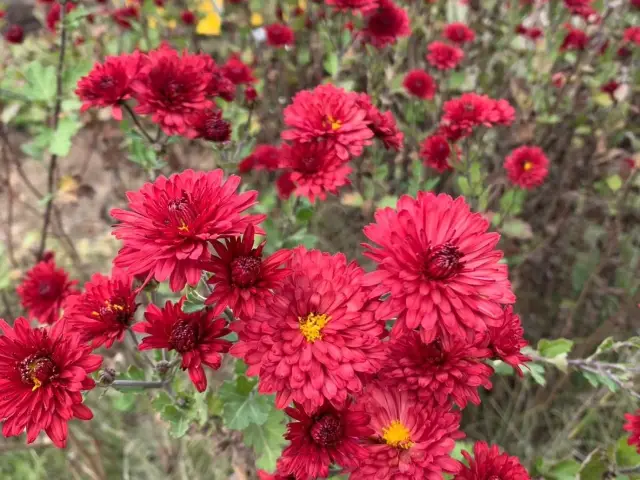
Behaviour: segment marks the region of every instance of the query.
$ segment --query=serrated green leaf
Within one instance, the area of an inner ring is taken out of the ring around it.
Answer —
[[[628,437],[624,436],[617,441],[615,447],[615,458],[617,466],[622,467],[634,467],[640,464],[640,454],[637,450],[636,447],[628,444]]]
[[[608,460],[605,452],[598,448],[590,453],[581,465],[577,478],[581,480],[591,480],[602,479],[608,470]]]
[[[549,469],[548,475],[551,479],[556,480],[574,480],[576,477],[576,475],[580,469],[580,465],[577,461],[573,460],[565,460],[556,464]]]
[[[323,62],[323,66],[326,71],[334,78],[338,71],[339,65],[339,60],[337,54],[333,52],[328,53]]]
[[[527,368],[523,369],[523,372],[530,374],[534,381],[538,384],[542,386],[546,386],[546,380],[544,374],[545,374],[545,370],[543,365],[535,363],[527,363],[526,366]]]
[[[275,470],[277,461],[286,442],[283,436],[286,430],[284,422],[285,417],[283,412],[272,407],[267,420],[263,425],[257,425],[253,424],[247,427],[244,431],[244,439],[246,444],[255,450],[257,458],[256,464],[258,468],[262,469],[269,472]]]
[[[166,407],[173,405],[173,401],[166,391],[160,391],[158,395],[154,399],[151,403],[153,409],[157,412],[162,413]]]
[[[560,355],[570,353],[571,350],[574,344],[575,343],[571,340],[563,338],[553,339],[555,340],[541,339],[538,343],[537,349],[541,356],[548,358],[553,358]]]
[[[53,103],[56,93],[57,84],[55,68],[53,65],[45,66],[38,61],[34,61],[27,65],[25,69],[24,74],[27,83],[23,88],[21,94],[29,98],[33,101],[41,101],[47,103]]]
[[[51,139],[51,143],[49,145],[49,149],[50,153],[57,155],[60,157],[65,157],[71,149],[73,136],[79,131],[82,125],[76,117],[66,117],[61,119],[56,130]]]
[[[113,407],[117,410],[122,412],[126,412],[131,411],[134,407],[137,399],[136,397],[136,393],[128,392],[119,392],[115,398],[113,402]]]
[[[614,337],[607,337],[607,338],[603,340],[599,346],[598,346],[595,354],[598,355],[604,352],[611,350],[614,346],[615,342],[613,338]]]
[[[271,407],[271,397],[264,395],[260,395],[254,390],[245,395],[239,392],[236,382],[226,381],[219,390],[219,396],[223,403],[223,408],[222,417],[225,424],[229,429],[242,430],[252,424],[261,425],[267,421]]]

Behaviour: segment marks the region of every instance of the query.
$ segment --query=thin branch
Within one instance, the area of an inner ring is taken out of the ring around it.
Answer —
[[[149,143],[149,144],[154,145],[155,141],[142,125],[139,120],[137,116],[130,107],[127,103],[123,102],[122,105],[125,110],[129,115],[139,130]]]
[[[131,388],[154,389],[162,389],[166,387],[166,382],[162,381],[149,381],[127,380],[115,380],[110,386],[118,388]]]

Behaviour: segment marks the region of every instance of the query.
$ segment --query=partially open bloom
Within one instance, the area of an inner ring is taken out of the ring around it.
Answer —
[[[60,312],[68,297],[78,291],[74,288],[78,281],[70,281],[67,272],[62,268],[57,268],[53,257],[40,262],[27,272],[24,280],[16,289],[22,305],[27,311],[30,319],[36,318],[42,324],[52,324],[60,318]]]
[[[19,435],[26,430],[28,443],[33,443],[43,429],[57,448],[65,448],[67,439],[68,423],[71,419],[90,420],[93,415],[90,409],[84,405],[81,391],[94,389],[95,383],[89,375],[100,367],[102,357],[91,354],[92,348],[81,341],[79,335],[64,331],[64,323],[58,322],[49,329],[31,327],[26,319],[19,317],[13,327],[0,318],[0,413],[0,417],[4,422],[1,434],[6,437]]]
[[[521,353],[521,349],[529,345],[523,336],[524,332],[519,316],[513,313],[513,307],[510,305],[505,308],[503,322],[498,326],[489,326],[488,331],[490,341],[488,347],[492,350],[494,358],[499,359],[512,367],[521,377],[523,374],[520,366],[532,359]]]
[[[460,22],[455,22],[450,24],[446,25],[443,31],[443,36],[450,41],[456,44],[461,45],[475,41],[475,32],[465,24]]]
[[[348,177],[352,170],[350,166],[338,157],[335,149],[326,140],[315,143],[302,143],[296,142],[292,145],[284,144],[281,148],[282,161],[281,167],[291,171],[291,180],[296,186],[294,192],[295,196],[306,196],[312,203],[317,198],[325,200],[328,193],[337,194],[340,187],[350,184]]]
[[[569,24],[566,24],[565,27],[567,33],[560,48],[561,51],[572,50],[583,50],[588,46],[589,38],[583,30],[576,28]]]
[[[625,414],[624,416],[627,421],[623,428],[626,431],[630,433],[628,440],[628,445],[636,445],[636,448],[639,454],[640,452],[640,409],[633,414],[629,413]]]
[[[84,287],[84,292],[69,298],[62,322],[66,321],[67,328],[71,331],[76,332],[83,343],[91,342],[92,347],[96,348],[104,344],[106,348],[110,348],[115,341],[121,341],[127,329],[133,324],[135,312],[138,305],[135,301],[136,293],[132,287],[132,279],[122,274],[113,275],[111,279],[98,273],[93,275]]]
[[[190,130],[187,121],[188,116],[211,107],[212,103],[207,97],[207,90],[211,77],[211,72],[207,69],[208,63],[201,55],[192,55],[185,53],[180,57],[177,52],[166,45],[147,54],[146,61],[138,76],[131,86],[138,104],[135,109],[137,113],[145,115],[151,113],[153,122],[159,125],[167,135],[187,135]]]
[[[490,224],[481,214],[471,212],[463,197],[454,200],[449,195],[419,192],[416,199],[406,195],[399,199],[396,209],[388,208],[379,209],[374,216],[376,222],[365,227],[364,232],[368,239],[379,246],[364,244],[368,251],[364,253],[378,264],[377,270],[366,275],[365,284],[373,286],[373,298],[390,292],[390,308],[398,317],[392,334],[402,334],[420,327],[423,341],[429,343],[437,337],[468,337],[475,332],[486,333],[488,325],[500,325],[503,320],[502,304],[515,303],[515,298],[508,280],[507,266],[499,262],[503,253],[495,248],[499,240],[499,234],[486,232]]]
[[[276,188],[280,199],[287,200],[296,188],[296,186],[291,179],[292,172],[284,172],[277,178],[276,183]]]
[[[281,152],[279,147],[266,144],[261,144],[256,146],[253,152],[239,163],[238,170],[243,173],[253,170],[265,170],[272,171],[278,169],[281,163]]]
[[[182,297],[179,302],[174,304],[167,300],[163,310],[152,304],[148,306],[145,315],[145,322],[138,323],[132,328],[137,332],[149,334],[142,341],[139,347],[141,351],[153,349],[161,349],[176,350],[182,357],[181,368],[188,371],[190,377],[197,390],[201,392],[205,391],[207,386],[207,379],[202,364],[216,371],[221,366],[222,354],[228,352],[231,345],[229,341],[221,339],[230,333],[225,318],[216,318],[214,312],[206,309],[191,313],[185,313],[182,309],[185,297]]]
[[[88,75],[80,79],[75,92],[83,103],[80,111],[85,111],[93,107],[103,108],[111,107],[113,118],[117,120],[122,120],[122,114],[121,103],[131,97],[131,84],[138,74],[142,63],[142,55],[137,51],[128,55],[120,55],[116,57],[107,57],[103,64],[96,63]]]
[[[358,407],[371,416],[370,426],[375,432],[365,443],[368,454],[352,472],[349,478],[353,480],[407,480],[419,479],[434,480],[442,478],[444,473],[457,473],[461,465],[450,456],[457,440],[465,436],[459,431],[460,413],[437,407],[430,402],[420,401],[412,392],[391,390],[372,385],[367,388],[365,395],[358,399]]]
[[[363,32],[366,40],[378,48],[382,48],[388,45],[394,44],[399,37],[405,37],[411,34],[410,22],[407,12],[398,6],[391,0],[378,0],[378,6],[374,9],[368,10],[365,14],[365,24]]]
[[[196,15],[191,11],[189,10],[185,10],[181,12],[181,19],[184,25],[190,26],[195,24],[197,20],[197,19]]]
[[[21,44],[24,39],[24,30],[22,26],[15,24],[9,26],[6,30],[4,35],[6,41],[12,44]]]
[[[208,282],[213,287],[213,291],[206,301],[206,305],[215,305],[213,314],[220,315],[227,306],[231,308],[236,318],[251,318],[255,314],[256,304],[264,305],[267,298],[271,297],[275,289],[280,286],[282,279],[289,274],[289,270],[281,268],[291,255],[290,251],[280,250],[267,258],[263,259],[263,250],[266,240],[254,249],[255,231],[253,225],[249,224],[242,237],[233,237],[213,244],[216,254],[203,268],[213,274]]]
[[[428,45],[428,53],[426,59],[431,65],[440,70],[447,70],[454,69],[461,61],[464,57],[464,52],[459,47],[438,41],[434,41]]]
[[[404,137],[403,132],[398,128],[395,117],[391,111],[382,112],[375,106],[371,103],[371,99],[369,95],[365,93],[361,93],[357,95],[357,103],[366,113],[365,121],[369,123],[370,130],[374,133],[374,137],[382,142],[387,150],[391,149],[398,151],[402,149]]]
[[[496,102],[487,96],[478,94],[471,92],[445,102],[443,108],[443,114],[441,127],[445,127],[442,132],[450,140],[455,141],[471,134],[474,128],[478,126],[483,125],[488,127],[492,125],[492,121],[503,119],[500,111],[496,109]]]
[[[212,142],[220,143],[227,142],[231,139],[232,129],[231,124],[222,118],[222,111],[216,108],[211,109],[200,110],[192,114],[187,118],[187,122],[190,126],[192,131],[189,136],[193,138],[200,138]]]
[[[549,161],[545,154],[539,147],[529,146],[524,146],[513,150],[505,160],[504,167],[507,172],[509,180],[514,184],[522,188],[529,189],[535,188],[543,183],[548,174]]]
[[[50,32],[55,33],[56,31],[56,27],[60,20],[62,7],[60,3],[54,2],[47,13],[45,20],[47,28]],[[65,5],[65,13],[69,13],[77,7],[73,2],[68,1]]]
[[[378,376],[384,385],[390,389],[407,390],[412,391],[422,400],[433,400],[437,404],[444,407],[450,406],[452,402],[462,409],[466,407],[468,401],[477,405],[481,404],[478,389],[481,386],[489,390],[492,386],[490,378],[494,370],[482,361],[491,356],[491,351],[483,345],[470,345],[458,339],[451,341],[439,338],[428,344],[423,343],[418,333],[414,331],[393,340],[388,345],[387,361]]]
[[[354,262],[348,264],[343,254],[332,255],[315,250],[308,251],[302,247],[297,247],[287,265],[292,271],[265,307],[257,306],[255,315],[246,321],[237,322],[239,340],[231,349],[232,355],[242,358],[249,365],[247,375],[260,375],[259,392],[264,393],[276,393],[276,407],[283,408],[295,401],[303,405],[306,411],[312,411],[322,406],[327,400],[338,409],[343,407],[349,395],[361,393],[364,379],[379,370],[384,359],[384,348],[380,339],[385,327],[376,316],[377,312],[368,301],[369,289],[363,287],[364,271]]]
[[[284,109],[284,122],[290,128],[282,133],[282,139],[306,143],[311,142],[317,142],[323,139],[330,143],[331,147],[335,149],[339,158],[345,161],[351,156],[358,156],[362,153],[364,146],[372,144],[370,140],[374,135],[366,119],[367,113],[358,103],[359,98],[357,93],[349,92],[329,84],[317,86],[313,91],[304,90],[297,93],[293,99],[293,103]]]
[[[454,477],[454,480],[487,480],[497,478],[504,480],[529,480],[530,476],[517,457],[502,453],[497,445],[490,446],[485,442],[475,442],[473,449],[473,457],[466,451],[461,452],[469,465],[463,466],[459,473]]]
[[[228,59],[226,63],[222,68],[223,75],[230,80],[233,84],[237,85],[254,83],[256,81],[252,69],[241,60],[239,54],[232,54]]]
[[[287,25],[279,23],[274,23],[265,27],[267,42],[268,45],[275,47],[283,47],[295,44],[295,38],[294,31]]]
[[[407,73],[404,79],[403,84],[408,93],[422,99],[431,99],[434,97],[436,90],[436,84],[432,76],[423,70],[419,69],[414,69]]]
[[[314,412],[306,411],[303,406],[296,403],[294,407],[287,408],[286,413],[295,420],[288,424],[285,438],[292,443],[283,450],[281,458],[283,472],[292,474],[298,480],[308,480],[327,477],[329,473],[329,466],[334,463],[343,468],[353,468],[367,456],[367,451],[360,442],[374,432],[369,426],[370,418],[368,414],[354,409],[349,404],[339,411],[328,402]]]
[[[235,193],[240,183],[240,177],[232,175],[224,182],[221,168],[210,172],[196,172],[189,170],[167,177],[159,176],[154,183],[146,183],[138,192],[127,192],[130,210],[114,209],[110,214],[121,223],[114,227],[114,235],[124,243],[114,261],[117,267],[126,269],[131,276],[148,272],[150,277],[160,282],[170,279],[170,288],[174,291],[181,291],[187,283],[195,287],[201,277],[202,261],[209,260],[208,242],[243,233],[248,224],[258,224],[264,219],[264,215],[242,215],[242,213],[256,203],[257,192],[250,191],[240,194]]]
[[[441,135],[436,134],[428,137],[421,143],[420,155],[425,165],[438,171],[439,172],[443,172],[452,168],[449,162],[449,158],[451,154],[451,148],[447,139]]]

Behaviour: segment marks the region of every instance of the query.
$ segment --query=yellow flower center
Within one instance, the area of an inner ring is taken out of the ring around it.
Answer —
[[[532,162],[528,161],[526,161],[523,166],[523,170],[525,171],[529,171],[533,166]]]
[[[323,338],[321,333],[324,326],[329,322],[330,318],[327,314],[319,314],[311,313],[304,317],[299,317],[299,327],[301,332],[307,341],[307,342],[311,343]]]
[[[184,220],[181,220],[181,224],[178,228],[179,231],[187,233],[189,232],[189,227],[185,222]]]
[[[383,439],[388,445],[395,448],[408,449],[413,446],[408,428],[402,424],[399,420],[393,420],[388,428],[383,428]]]
[[[342,123],[340,120],[336,120],[333,116],[329,115],[327,117],[327,121],[333,131],[336,131],[340,129],[342,125]]]

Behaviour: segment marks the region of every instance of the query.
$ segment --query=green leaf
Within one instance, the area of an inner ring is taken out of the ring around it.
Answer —
[[[192,313],[197,312],[202,310],[206,307],[204,303],[205,300],[199,295],[196,289],[190,288],[187,293],[184,300],[182,307],[182,311],[186,313]]]
[[[549,477],[554,480],[574,480],[581,466],[577,461],[573,460],[565,460],[556,464],[549,469],[548,476]]]
[[[457,180],[460,191],[463,195],[469,195],[471,192],[471,187],[467,178],[463,176],[459,176]]]
[[[505,221],[500,229],[503,234],[508,237],[523,240],[525,240],[533,238],[533,233],[530,224],[519,219],[515,218]]]
[[[113,407],[117,410],[123,412],[127,412],[133,410],[136,402],[137,397],[136,393],[128,392],[119,392],[115,398],[113,402]]]
[[[450,74],[448,81],[448,88],[451,90],[460,90],[465,83],[466,75],[464,71],[460,70],[461,71],[455,71]]]
[[[154,410],[160,413],[162,413],[166,407],[173,405],[173,401],[166,391],[160,391],[156,398],[151,403]]]
[[[540,364],[536,363],[527,363],[526,365],[527,369],[523,369],[523,372],[530,374],[534,381],[538,384],[542,386],[546,386],[546,380],[544,376],[545,372],[544,366]]]
[[[607,337],[606,340],[605,338],[597,348],[595,355],[598,355],[602,353],[610,350],[614,347],[615,343],[613,337]]]
[[[41,101],[47,103],[52,104],[56,94],[57,85],[55,68],[53,65],[45,66],[38,61],[34,61],[27,65],[24,73],[27,83],[22,89],[21,94],[29,98],[33,101]]]
[[[506,191],[503,195],[500,200],[500,211],[504,216],[513,215],[518,215],[521,211],[525,196],[525,191],[518,189],[512,189]]]
[[[162,413],[162,417],[171,424],[170,431],[170,435],[176,438],[179,438],[185,435],[191,422],[185,412],[173,405],[166,406]]]
[[[61,119],[49,145],[49,149],[50,153],[57,155],[60,157],[65,157],[70,151],[72,144],[71,138],[80,130],[82,125],[77,118],[71,117],[66,117]]]
[[[624,436],[617,441],[615,447],[615,458],[617,466],[622,467],[634,467],[640,464],[640,455],[635,446],[628,445],[628,437]]]
[[[229,429],[242,430],[252,424],[261,425],[267,421],[271,407],[272,400],[270,396],[257,394],[259,393],[253,389],[249,394],[244,394],[246,383],[246,378],[243,382],[238,380],[245,377],[238,377],[237,382],[225,382],[220,389],[219,396],[223,403],[223,408],[222,417],[225,424]]]
[[[594,388],[598,388],[600,386],[606,386],[610,391],[614,393],[618,391],[619,387],[612,379],[607,376],[603,374],[598,373],[589,371],[583,371],[582,374],[585,378]]]
[[[621,177],[617,174],[613,174],[615,175],[610,176],[606,179],[606,183],[609,188],[614,192],[618,191],[622,186],[623,184]]]
[[[589,454],[582,464],[579,471],[577,478],[581,480],[601,480],[608,471],[608,460],[605,452],[599,448]]]
[[[514,370],[511,366],[504,362],[499,360],[495,360],[491,362],[495,372],[497,375],[506,376],[510,376],[514,374]]]
[[[574,344],[575,343],[571,340],[563,338],[559,338],[554,340],[542,339],[538,342],[537,349],[541,356],[548,358],[553,358],[559,355],[571,353],[570,352]]]
[[[473,443],[468,441],[457,441],[453,450],[451,453],[451,457],[456,460],[460,461],[464,461],[464,457],[462,455],[462,451],[466,451],[472,453],[473,451]]]
[[[275,470],[277,461],[286,442],[283,436],[286,430],[284,422],[284,413],[280,410],[272,408],[268,415],[266,422],[262,425],[251,424],[244,431],[244,442],[255,450],[257,458],[256,464],[258,468],[270,472]]]
[[[398,196],[386,195],[380,199],[377,203],[377,207],[379,208],[383,208],[388,207],[395,208],[397,204],[398,200]]]
[[[128,369],[126,373],[121,377],[124,379],[142,381],[146,380],[145,379],[145,372],[141,369],[135,365],[131,365]]]
[[[536,117],[536,121],[539,123],[544,124],[556,124],[560,122],[561,118],[556,114],[549,115],[545,114]]]
[[[327,72],[334,78],[338,71],[339,65],[339,60],[337,55],[335,52],[331,52],[324,58],[323,66]]]

